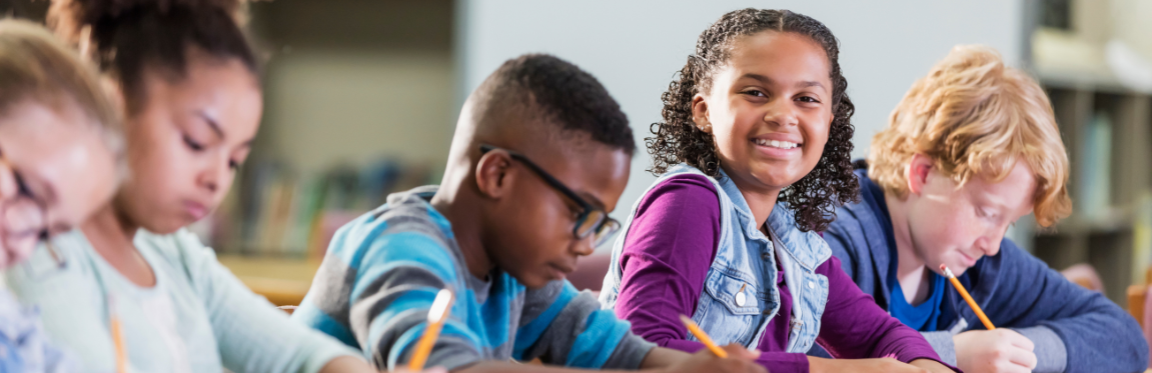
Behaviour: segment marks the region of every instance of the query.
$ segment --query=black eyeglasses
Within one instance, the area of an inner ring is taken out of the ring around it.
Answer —
[[[583,239],[593,236],[593,246],[598,246],[604,243],[618,231],[621,226],[619,222],[609,217],[607,212],[592,205],[564,184],[520,153],[489,145],[480,145],[481,154],[496,150],[501,150],[506,152],[514,159],[519,161],[527,166],[542,178],[545,182],[582,207],[582,211],[576,219],[573,231],[574,236],[579,239]]]

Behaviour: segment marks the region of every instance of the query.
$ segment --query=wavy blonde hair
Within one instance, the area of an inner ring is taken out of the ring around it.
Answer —
[[[1069,173],[1069,163],[1048,98],[1037,82],[1020,70],[1006,66],[997,51],[985,46],[957,46],[924,77],[916,82],[890,116],[888,127],[874,136],[868,159],[870,177],[887,192],[904,199],[908,192],[905,168],[914,154],[922,154],[932,159],[937,170],[962,185],[978,174],[996,182],[1003,180],[1021,158],[1031,167],[1037,185],[1033,200],[1035,218],[1042,227],[1049,227],[1072,212],[1066,185]]]

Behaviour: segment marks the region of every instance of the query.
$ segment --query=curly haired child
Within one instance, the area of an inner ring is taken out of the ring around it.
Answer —
[[[718,343],[737,343],[763,351],[757,361],[773,372],[861,371],[866,372],[949,371],[921,335],[880,310],[845,274],[818,232],[829,225],[834,207],[855,199],[858,189],[850,162],[853,104],[845,92],[847,84],[838,64],[838,43],[829,29],[812,18],[784,10],[747,9],[729,12],[700,35],[695,52],[664,95],[663,121],[654,124],[647,145],[656,162],[652,170],[661,175],[634,208],[614,247],[611,266],[600,301],[632,324],[633,331],[658,345],[691,352],[703,347],[682,326],[677,315],[689,315]],[[815,342],[825,346],[838,360],[804,355]]]

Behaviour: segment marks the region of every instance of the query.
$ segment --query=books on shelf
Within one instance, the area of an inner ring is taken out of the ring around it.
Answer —
[[[277,161],[255,160],[244,168],[230,194],[209,219],[196,225],[196,232],[219,252],[225,254],[305,258],[321,258],[326,251],[328,243],[338,228],[360,215],[384,203],[388,194],[433,182],[428,167],[424,165],[407,163],[393,159],[382,159],[365,167],[340,166],[310,175],[297,172],[287,165]]]
[[[1152,193],[1146,191],[1140,195],[1139,200],[1136,206],[1133,223],[1133,248],[1131,264],[1131,284],[1137,284],[1144,283],[1146,270],[1152,263]]]
[[[1100,217],[1108,211],[1111,206],[1111,184],[1112,122],[1107,112],[1097,112],[1084,128],[1084,133],[1078,141],[1082,141],[1081,164],[1083,168],[1078,184],[1079,195],[1074,197],[1075,208],[1084,216],[1091,219]]]

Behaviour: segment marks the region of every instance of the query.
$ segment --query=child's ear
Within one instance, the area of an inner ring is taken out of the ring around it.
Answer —
[[[912,157],[906,170],[906,176],[908,190],[912,193],[918,195],[922,192],[924,187],[927,182],[927,178],[932,170],[933,166],[932,160],[928,157],[919,153],[915,153]]]
[[[477,186],[481,195],[490,198],[497,199],[501,198],[509,193],[512,176],[511,168],[513,160],[507,152],[499,149],[495,149],[482,155],[475,169],[475,175]]]
[[[692,118],[695,123],[697,128],[706,133],[712,134],[712,126],[708,119],[707,102],[702,94],[696,94],[691,101],[692,114]]]

